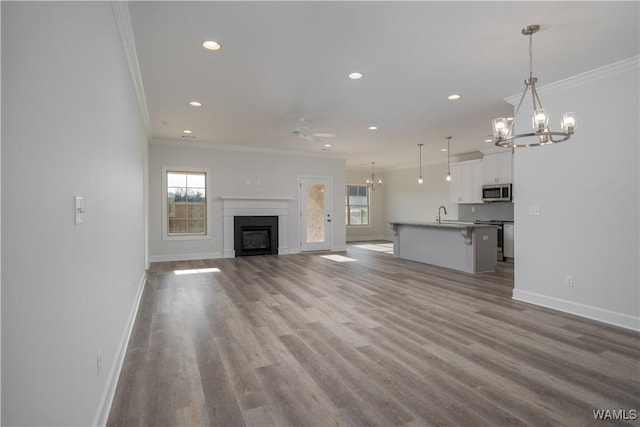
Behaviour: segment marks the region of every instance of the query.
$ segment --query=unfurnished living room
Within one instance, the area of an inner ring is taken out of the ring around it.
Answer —
[[[193,1],[1,1],[1,17],[1,396],[1,426],[613,426],[638,425],[640,406],[640,3],[636,1]]]

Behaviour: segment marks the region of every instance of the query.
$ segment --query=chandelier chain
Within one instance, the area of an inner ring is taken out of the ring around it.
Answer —
[[[533,77],[533,33],[532,33],[530,34],[529,35],[529,67],[530,79],[534,78]]]

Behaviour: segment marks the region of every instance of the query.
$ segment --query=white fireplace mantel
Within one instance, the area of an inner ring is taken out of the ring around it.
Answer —
[[[282,197],[262,197],[240,196],[227,196],[219,198],[222,200],[223,218],[223,258],[231,258],[235,257],[234,239],[234,216],[278,216],[278,254],[289,254],[287,233],[288,227],[289,203],[295,199]]]

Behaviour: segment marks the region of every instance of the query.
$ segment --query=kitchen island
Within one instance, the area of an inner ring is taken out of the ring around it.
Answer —
[[[478,224],[463,222],[437,222],[395,221],[390,223],[393,232],[394,248],[394,256],[410,260],[449,268],[471,273],[491,272],[495,270],[497,245],[497,229],[496,225]]]

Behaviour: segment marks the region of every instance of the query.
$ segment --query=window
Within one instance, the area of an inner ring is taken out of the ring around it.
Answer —
[[[369,225],[369,194],[367,186],[347,185],[346,188],[346,226],[356,226]]]
[[[166,170],[166,236],[207,236],[207,208],[206,191],[207,173],[200,171],[188,171]]]

